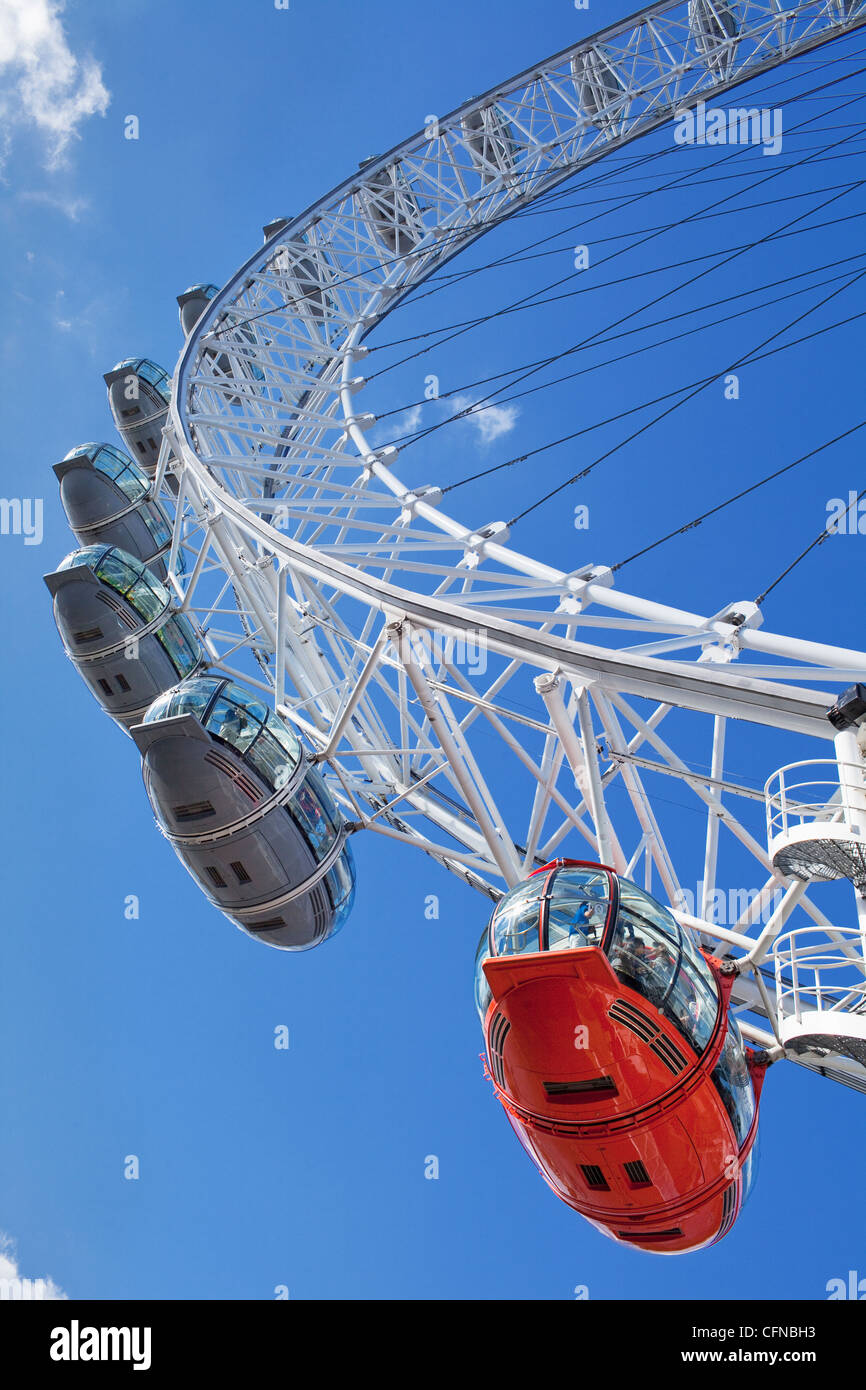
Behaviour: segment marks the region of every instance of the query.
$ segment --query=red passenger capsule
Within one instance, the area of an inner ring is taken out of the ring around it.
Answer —
[[[733,976],[722,975],[719,961],[701,951],[671,913],[637,886],[601,865],[559,859],[537,871],[500,900],[478,948],[475,997],[485,1034],[489,1074],[518,1138],[555,1194],[618,1242],[661,1253],[690,1252],[719,1240],[732,1228],[753,1180],[758,1101],[765,1068],[762,1057],[745,1048],[728,1006]]]

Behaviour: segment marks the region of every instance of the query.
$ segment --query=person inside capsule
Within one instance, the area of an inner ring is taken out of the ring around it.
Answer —
[[[718,1012],[719,992],[712,971],[687,932],[681,928],[671,913],[636,885],[603,867],[559,860],[532,875],[501,899],[482,937],[476,960],[476,1002],[483,1023],[491,994],[482,966],[485,959],[512,954],[595,947],[604,951],[621,983],[653,1003],[677,1028],[700,1056],[712,1035]]]

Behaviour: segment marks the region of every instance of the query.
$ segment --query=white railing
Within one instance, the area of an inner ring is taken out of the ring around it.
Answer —
[[[843,803],[840,781],[840,768],[846,771],[846,784],[866,787],[863,776],[863,767],[830,759],[792,763],[778,770],[767,781],[764,788],[769,841],[795,827],[816,822],[845,824],[846,820],[846,809]]]
[[[793,1017],[800,1023],[804,1013],[820,1012],[846,1014],[866,1012],[866,940],[860,930],[853,928],[830,928],[811,926],[796,929],[778,938],[773,954],[775,964],[777,999],[780,1022]]]

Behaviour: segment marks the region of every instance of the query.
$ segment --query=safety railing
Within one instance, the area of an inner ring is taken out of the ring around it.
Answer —
[[[770,841],[796,827],[817,822],[844,824],[847,818],[840,778],[841,770],[849,790],[852,785],[861,789],[859,796],[866,799],[866,787],[862,766],[838,762],[835,758],[793,763],[778,770],[767,781],[764,788],[768,836]]]
[[[777,999],[780,1022],[794,1017],[800,1023],[804,1013],[866,1014],[866,938],[859,929],[810,926],[798,928],[778,938],[773,953],[775,966]]]

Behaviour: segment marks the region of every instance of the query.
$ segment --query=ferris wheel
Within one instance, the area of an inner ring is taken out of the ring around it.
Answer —
[[[741,1034],[772,1060],[787,1057],[866,1093],[866,731],[866,652],[766,631],[759,604],[736,596],[709,615],[627,593],[608,564],[588,562],[570,573],[513,547],[506,508],[478,524],[448,510],[442,486],[403,483],[398,447],[370,444],[377,417],[364,407],[366,340],[412,291],[478,238],[631,142],[758,76],[866,24],[865,0],[816,0],[783,8],[774,0],[675,0],[650,6],[491,89],[374,159],[305,211],[267,225],[262,244],[224,287],[195,286],[179,299],[186,341],[170,386],[142,359],[121,363],[106,377],[116,421],[148,489],[129,500],[124,519],[146,519],[149,552],[122,547],[158,568],[165,590],[135,640],[161,635],[160,658],[175,656],[146,698],[131,692],[126,711],[145,761],[159,744],[159,720],[209,722],[238,683],[255,698],[220,715],[247,730],[287,726],[302,751],[271,784],[275,804],[288,790],[311,797],[308,822],[334,803],[342,820],[301,882],[234,919],[263,938],[287,903],[352,873],[347,845],[357,833],[385,836],[399,853],[423,852],[497,904],[545,866],[580,861],[642,887],[721,964]],[[216,838],[201,816],[210,796],[191,751],[185,814],[161,826],[187,861]],[[711,911],[728,843],[750,858],[759,886],[731,925],[719,925]],[[683,891],[698,876],[676,848],[661,787],[675,785],[703,818],[699,898]],[[746,786],[729,762],[730,729],[740,722],[767,736],[766,789]],[[850,914],[832,920],[816,902],[815,885],[834,879],[851,884]],[[803,740],[804,760],[779,769],[769,730]],[[179,756],[176,749],[146,775],[156,803]],[[226,870],[212,869],[201,885],[225,911]],[[67,593],[79,560],[51,578],[54,594]],[[108,538],[103,527],[77,527],[82,542]],[[156,715],[141,716],[152,696],[168,690]],[[177,695],[179,676],[199,686],[188,699]],[[262,811],[247,807],[244,831]]]

